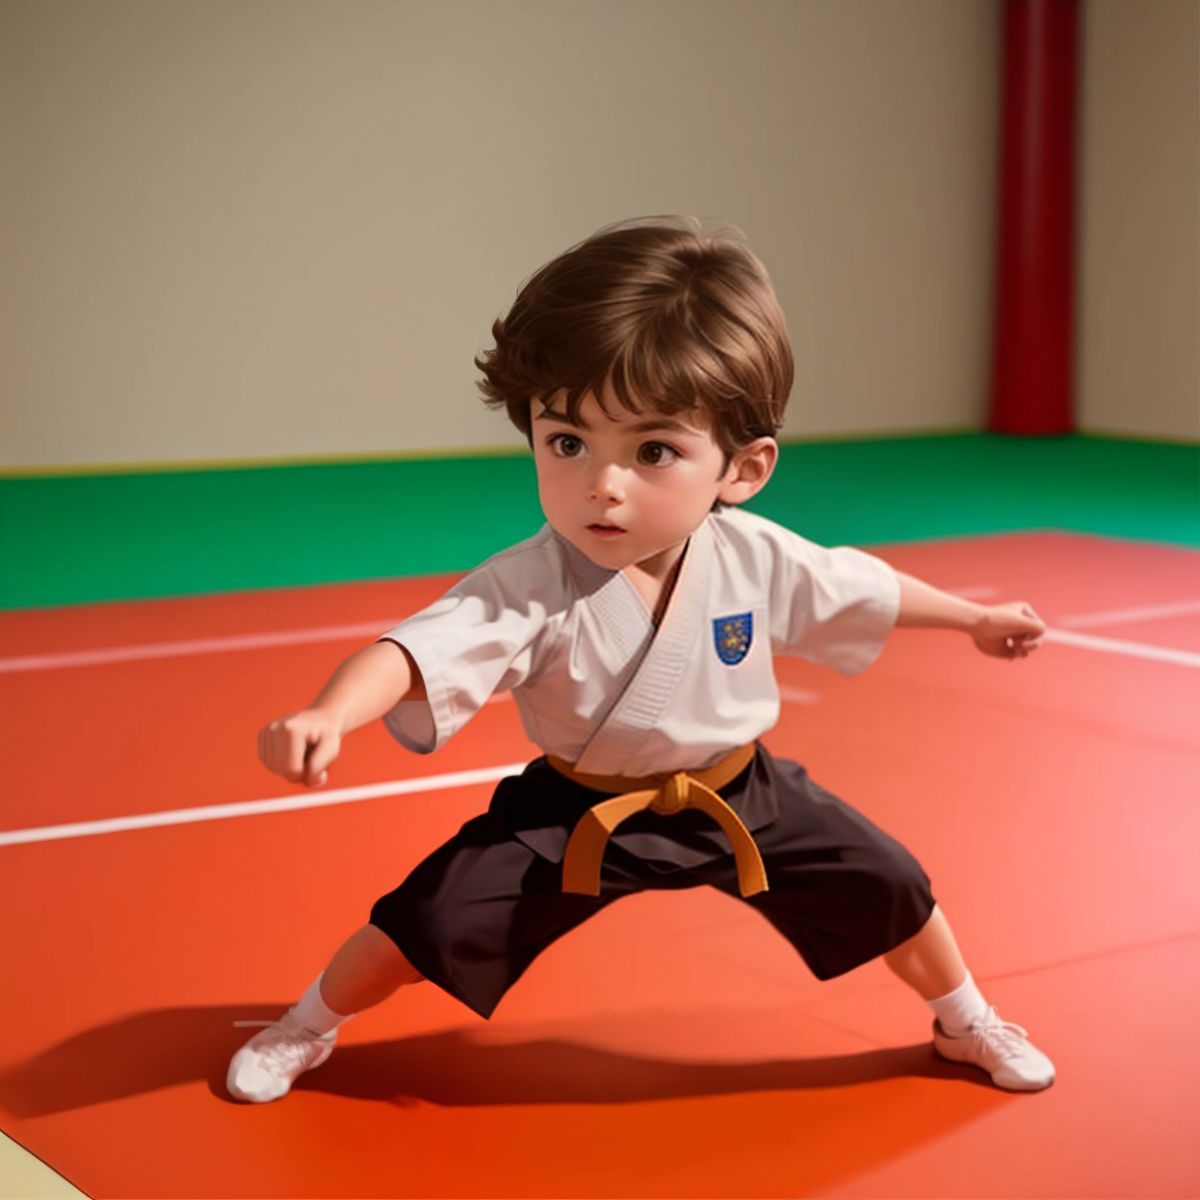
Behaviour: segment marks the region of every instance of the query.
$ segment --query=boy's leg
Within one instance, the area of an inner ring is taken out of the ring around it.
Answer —
[[[392,940],[381,930],[369,924],[359,929],[341,946],[321,976],[320,996],[325,1005],[335,1013],[350,1015],[382,1002],[399,987],[420,981],[423,977],[407,960]]]
[[[967,969],[948,922],[940,908],[935,906],[929,919],[918,933],[884,956],[886,964],[896,975],[910,985],[927,1001],[935,1000],[955,990],[965,981]]]
[[[403,984],[415,982],[421,978],[383,931],[367,926],[358,930],[340,947],[324,973],[318,976],[299,1000],[279,1020],[238,1022],[234,1025],[266,1025],[234,1054],[227,1075],[227,1088],[234,1098],[258,1103],[282,1098],[299,1075],[326,1062],[335,1045],[338,1027],[361,1010],[379,1003]]]
[[[929,920],[919,933],[884,956],[889,968],[924,998],[935,1015],[934,1045],[939,1054],[953,1061],[971,1063],[988,1071],[997,1085],[1010,1090],[1039,1090],[1052,1084],[1056,1073],[1050,1059],[1028,1041],[1024,1028],[1001,1020],[983,996],[966,967],[944,914],[936,906]]]
[[[797,949],[818,979],[832,979],[879,957],[920,995],[935,1014],[934,1047],[943,1057],[984,1067],[998,1086],[1014,1090],[1036,1090],[1052,1083],[1055,1069],[1047,1057],[1029,1043],[1023,1028],[1001,1020],[980,993],[964,963],[948,923],[931,894],[929,877],[909,851],[868,819],[812,781],[803,767],[786,759],[775,760],[764,752],[749,786],[772,786],[779,801],[779,817],[754,833],[767,870],[769,890],[747,898]],[[737,874],[730,855],[709,881],[726,892],[737,895]]]

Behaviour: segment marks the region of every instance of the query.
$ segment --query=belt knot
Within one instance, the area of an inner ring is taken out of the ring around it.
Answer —
[[[650,806],[653,811],[661,815],[673,815],[688,806],[691,781],[686,772],[675,772],[660,788]]]
[[[646,809],[661,815],[673,815],[688,807],[698,808],[716,820],[730,842],[736,860],[740,893],[746,897],[768,889],[765,867],[754,839],[736,812],[715,791],[735,779],[754,758],[754,742],[731,752],[712,766],[693,772],[677,771],[667,776],[633,777],[587,775],[576,771],[571,763],[547,754],[547,762],[559,773],[588,788],[617,794],[588,808],[570,835],[563,860],[563,891],[599,896],[602,858],[610,835],[625,820]]]

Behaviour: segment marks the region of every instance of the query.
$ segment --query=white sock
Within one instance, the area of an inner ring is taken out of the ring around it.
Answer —
[[[973,1020],[986,1014],[988,1006],[968,970],[964,980],[955,990],[940,998],[926,1001],[934,1013],[944,1032],[951,1036],[960,1036],[966,1033]]]
[[[291,1009],[302,1025],[319,1036],[327,1034],[355,1014],[344,1015],[339,1014],[328,1008],[321,997],[320,984],[324,971],[310,986],[304,995]]]

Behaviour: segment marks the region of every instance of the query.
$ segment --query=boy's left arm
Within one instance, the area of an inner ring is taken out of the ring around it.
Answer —
[[[900,607],[896,626],[958,629],[969,633],[980,651],[993,656],[1011,659],[1025,657],[1039,646],[1039,640],[1046,631],[1045,624],[1028,603],[1020,601],[988,606],[978,604],[939,590],[913,577],[896,571],[900,586]]]

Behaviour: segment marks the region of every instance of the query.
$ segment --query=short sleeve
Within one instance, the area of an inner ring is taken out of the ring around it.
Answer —
[[[437,601],[382,635],[380,640],[392,641],[406,648],[421,670],[428,699],[400,702],[382,718],[389,731],[404,747],[419,753],[428,753],[440,747],[475,715],[492,693],[518,687],[533,672],[539,644],[556,589],[549,585],[533,554],[507,553],[485,564],[467,576]]]
[[[772,647],[776,653],[794,655],[832,668],[845,676],[863,672],[881,653],[899,615],[900,587],[894,568],[878,557],[849,546],[825,548],[779,526],[772,526],[769,535],[771,557],[770,608]]]

